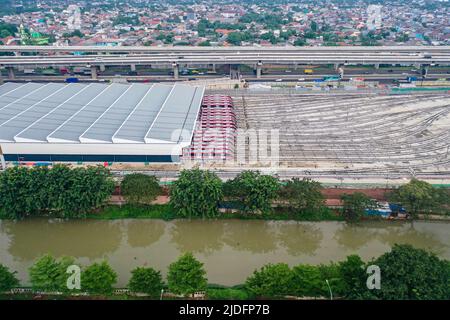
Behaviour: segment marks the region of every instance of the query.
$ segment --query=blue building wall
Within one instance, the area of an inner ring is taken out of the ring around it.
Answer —
[[[6,161],[35,161],[58,162],[178,162],[180,157],[173,157],[173,160],[171,155],[85,155],[73,154],[69,155],[57,154],[5,154],[4,156]]]

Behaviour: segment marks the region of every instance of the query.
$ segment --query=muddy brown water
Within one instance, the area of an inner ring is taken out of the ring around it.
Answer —
[[[151,266],[161,271],[165,276],[168,265],[184,252],[191,251],[205,266],[210,283],[229,285],[242,283],[256,269],[267,263],[285,262],[292,266],[298,264],[317,264],[343,260],[347,255],[356,253],[367,261],[388,251],[394,243],[406,243],[433,251],[441,257],[450,260],[450,223],[442,222],[366,222],[351,226],[342,222],[312,222],[240,220],[176,220],[172,221],[127,219],[110,221],[102,220],[85,220],[30,219],[22,221],[0,221],[0,262],[18,272],[18,276],[24,285],[28,284],[28,269],[37,258],[46,253],[52,254],[58,257],[66,255],[75,257],[81,266],[106,259],[118,274],[118,286],[125,286],[130,276],[130,271],[137,266]]]

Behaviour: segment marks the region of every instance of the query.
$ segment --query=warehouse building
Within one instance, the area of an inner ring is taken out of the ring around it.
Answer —
[[[67,84],[57,83],[6,83],[0,87],[0,152],[6,161],[93,162],[178,162],[182,153],[182,149],[190,145],[204,94],[204,87],[179,84],[168,85],[162,84],[110,84],[92,83],[88,84],[74,83]]]

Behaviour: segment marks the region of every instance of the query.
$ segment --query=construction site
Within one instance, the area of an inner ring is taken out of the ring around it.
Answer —
[[[236,80],[206,82],[200,81],[184,82],[186,90],[204,86],[206,91],[197,97],[196,108],[187,108],[196,120],[178,148],[179,159],[170,156],[171,151],[159,151],[165,143],[175,143],[170,141],[119,140],[117,132],[126,124],[134,129],[133,121],[140,123],[146,119],[133,119],[136,107],[149,108],[142,99],[126,102],[126,112],[120,114],[113,124],[109,116],[121,104],[96,98],[102,106],[96,115],[86,120],[80,119],[80,128],[87,127],[88,131],[79,129],[72,139],[54,141],[52,130],[57,129],[71,113],[55,119],[38,140],[35,135],[26,136],[27,132],[43,123],[65,107],[73,94],[84,88],[81,84],[62,85],[51,84],[41,87],[58,86],[57,91],[52,90],[54,97],[41,99],[8,98],[8,91],[26,88],[12,83],[4,86],[3,98],[11,113],[0,127],[4,132],[3,143],[4,165],[50,165],[54,162],[70,162],[74,165],[88,165],[93,162],[99,162],[110,167],[119,176],[129,170],[148,172],[168,181],[175,179],[180,169],[195,166],[213,170],[223,179],[231,178],[243,170],[254,169],[285,178],[306,176],[336,185],[344,181],[375,182],[379,184],[386,180],[408,180],[415,176],[444,184],[450,182],[450,96],[447,89],[438,87],[416,88],[405,88],[401,91],[365,82],[365,87],[356,86],[352,88],[318,84],[301,88],[273,83],[267,88],[263,85],[256,89]],[[93,83],[101,89],[117,87],[122,90],[141,90],[152,101],[152,93],[159,85],[134,84],[130,87],[113,83],[108,86]],[[87,142],[89,127],[100,125],[99,116],[110,129],[101,140],[97,134]],[[161,123],[161,130],[173,131],[172,120]],[[173,101],[161,99],[166,112],[171,112]],[[55,100],[51,108],[41,109],[51,99]],[[83,103],[75,104],[76,108],[89,109]],[[23,119],[18,126],[12,126],[12,121]],[[58,91],[70,93],[68,97],[59,96]],[[151,118],[145,128],[153,127]],[[185,100],[178,94],[180,103]],[[163,154],[168,156],[147,156]],[[13,108],[16,103],[20,108]]]

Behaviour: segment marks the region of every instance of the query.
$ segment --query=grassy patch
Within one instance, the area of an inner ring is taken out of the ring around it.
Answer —
[[[85,217],[92,219],[100,219],[104,220],[123,219],[129,218],[138,219],[161,219],[168,220],[176,218],[176,217],[169,205],[154,205],[136,206],[128,205],[118,206],[112,205],[104,208],[98,212],[89,214]]]
[[[251,299],[253,298],[249,292],[243,289],[227,288],[216,288],[212,289],[206,289],[207,299],[212,300],[246,300]]]

